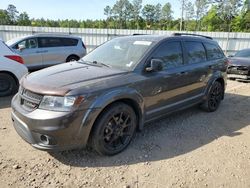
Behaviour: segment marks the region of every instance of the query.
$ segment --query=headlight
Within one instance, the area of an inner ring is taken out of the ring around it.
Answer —
[[[40,109],[55,111],[71,111],[72,109],[76,107],[82,102],[84,98],[81,96],[67,96],[63,97],[53,96],[44,96],[39,106]]]

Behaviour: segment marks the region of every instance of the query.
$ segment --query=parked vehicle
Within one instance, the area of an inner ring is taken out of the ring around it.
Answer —
[[[238,51],[235,55],[230,57],[229,60],[229,64],[227,74],[228,72],[228,78],[230,79],[245,80],[249,80],[250,78],[250,49],[245,49]]]
[[[0,39],[0,97],[1,97],[13,94],[17,92],[19,85],[19,81],[21,77],[28,73],[28,72],[27,68],[23,65],[23,60],[20,56],[15,53]]]
[[[67,35],[45,34],[38,34],[36,35],[28,36],[7,41],[7,45],[11,47],[14,51],[22,56],[25,62],[25,64],[29,70],[35,70],[54,65],[66,62],[76,61],[83,57],[86,53],[86,48],[81,38]]]
[[[52,67],[30,74],[22,79],[19,93],[12,99],[12,117],[14,126],[19,135],[34,147],[44,150],[65,150],[84,147],[87,143],[102,155],[113,155],[125,149],[129,144],[136,130],[142,130],[145,123],[175,111],[199,104],[209,112],[216,111],[224,97],[226,82],[227,59],[217,43],[209,37],[195,36],[185,36],[185,34],[176,34],[172,36],[157,36],[143,35],[120,37],[108,41],[91,52],[79,61]]]

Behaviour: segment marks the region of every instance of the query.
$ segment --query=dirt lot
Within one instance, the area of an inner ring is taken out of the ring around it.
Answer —
[[[217,112],[213,113],[207,113],[202,111],[196,107],[183,111],[161,120],[152,123],[136,136],[127,150],[120,154],[112,157],[103,157],[98,155],[92,151],[73,151],[50,154],[33,148],[22,140],[15,132],[10,119],[10,97],[0,99],[0,187],[113,187],[188,187],[250,187],[250,84],[230,81],[229,80],[225,99]]]

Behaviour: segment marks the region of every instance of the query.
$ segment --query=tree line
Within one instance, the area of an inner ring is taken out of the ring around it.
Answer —
[[[142,1],[144,0],[117,0],[113,6],[106,6],[104,9],[104,14],[107,19],[91,20],[90,19],[84,20],[72,20],[67,19],[63,20],[54,20],[41,18],[39,19],[30,18],[27,12],[19,12],[15,6],[11,4],[5,9],[0,9],[0,25],[12,25],[54,27],[88,28],[100,28],[123,29],[148,29],[171,30],[198,31],[221,31],[250,32],[250,0],[196,0],[193,2],[186,0],[178,0],[181,5],[181,18],[177,19],[173,17],[173,11],[170,3],[163,4],[147,4],[143,6]]]

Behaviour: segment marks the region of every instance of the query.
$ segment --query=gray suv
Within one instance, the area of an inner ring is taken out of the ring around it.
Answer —
[[[156,119],[172,112],[198,104],[208,112],[216,111],[224,97],[226,82],[227,59],[216,42],[209,37],[197,36],[187,36],[183,34],[176,34],[171,36],[159,36],[143,35],[120,37],[110,40],[97,48],[78,61],[52,67],[29,74],[21,80],[19,92],[14,97],[12,101],[12,120],[17,133],[25,140],[36,148],[44,150],[67,150],[75,148],[82,148],[88,144],[101,154],[106,155],[113,155],[125,149],[129,144],[136,130],[142,130],[146,123]]]
[[[35,70],[54,65],[66,62],[76,61],[83,57],[86,53],[86,48],[81,38],[73,36],[66,35],[46,34],[38,34],[36,35],[28,36],[11,40],[5,43],[10,47],[24,59],[25,64],[29,70]]]

